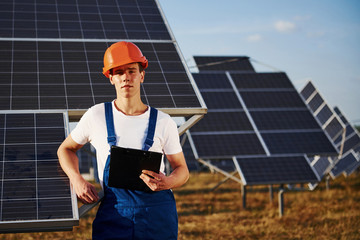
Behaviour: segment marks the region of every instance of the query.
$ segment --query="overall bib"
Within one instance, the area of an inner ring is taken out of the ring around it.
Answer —
[[[108,184],[110,160],[110,153],[105,164],[103,179],[103,183],[104,197],[100,205],[95,219],[93,223],[93,231],[92,233],[93,239],[154,239],[158,240],[167,239],[177,239],[178,227],[178,221],[175,200],[171,190],[167,190],[155,192],[148,192],[109,187]],[[105,111],[109,146],[116,145],[116,139],[113,120],[112,107],[112,103],[105,103]],[[151,107],[147,137],[144,143],[143,150],[147,151],[152,146],[157,117],[157,110]]]

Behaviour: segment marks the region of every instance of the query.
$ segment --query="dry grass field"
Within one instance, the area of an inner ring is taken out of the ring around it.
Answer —
[[[248,188],[247,197],[247,209],[242,209],[241,193],[239,184],[229,181],[220,186],[216,191],[208,191],[222,179],[222,175],[207,173],[192,173],[189,182],[183,187],[174,191],[177,202],[179,217],[179,240],[206,239],[322,239],[360,239],[360,174],[354,174],[347,178],[341,177],[330,181],[330,189],[326,190],[325,183],[321,182],[314,191],[287,191],[284,195],[285,204],[284,215],[280,219],[278,209],[278,198],[277,191],[274,192],[274,200],[270,203],[269,194],[266,186]],[[97,209],[93,209],[86,217],[80,220],[80,225],[71,232],[29,233],[15,234],[6,234],[0,235],[0,239],[6,240],[11,239],[50,239],[54,240],[77,239],[91,239],[91,224]]]

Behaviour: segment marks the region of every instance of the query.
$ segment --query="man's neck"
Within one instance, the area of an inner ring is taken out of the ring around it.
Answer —
[[[144,104],[141,100],[135,100],[118,98],[115,101],[115,106],[117,110],[122,112],[124,114],[130,116],[134,116],[143,114],[147,110],[148,106]]]

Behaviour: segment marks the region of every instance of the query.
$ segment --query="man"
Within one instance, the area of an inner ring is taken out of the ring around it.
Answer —
[[[103,73],[116,88],[116,99],[110,103],[98,104],[90,108],[84,115],[76,127],[60,146],[58,150],[58,155],[61,166],[69,178],[80,201],[84,203],[92,203],[98,200],[98,195],[93,185],[87,181],[80,175],[76,153],[85,143],[89,142],[96,148],[98,170],[100,182],[104,190],[104,196],[93,224],[93,239],[177,239],[177,215],[174,197],[170,189],[182,186],[188,180],[189,174],[180,143],[176,125],[169,115],[158,111],[154,121],[151,112],[153,108],[144,104],[141,100],[140,89],[145,77],[145,70],[149,64],[146,58],[135,44],[128,42],[117,42],[109,47],[105,52]],[[173,170],[169,176],[163,175],[164,167],[163,162],[160,168],[160,173],[144,170],[140,176],[142,180],[152,191],[151,193],[142,191],[111,187],[108,184],[109,176],[110,146],[114,145],[131,149],[144,149],[146,139],[149,134],[151,121],[156,122],[153,137],[153,143],[147,146],[147,150],[165,154]]]

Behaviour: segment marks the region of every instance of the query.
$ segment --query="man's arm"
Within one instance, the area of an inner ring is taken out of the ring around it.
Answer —
[[[79,171],[79,161],[76,152],[83,146],[75,142],[71,137],[70,134],[59,147],[57,153],[59,160],[61,166],[63,170],[69,178],[71,183],[74,187],[76,193],[80,201],[84,203],[92,203],[97,201],[99,197],[95,188],[92,184],[86,181],[81,175]]]
[[[158,174],[154,172],[146,170],[143,170],[140,177],[153,191],[157,191],[176,188],[181,186],[186,183],[189,177],[189,173],[183,153],[183,152],[178,153],[170,155],[165,155],[173,169],[172,173],[168,176],[166,176],[162,173]],[[152,178],[148,176],[154,177]]]

